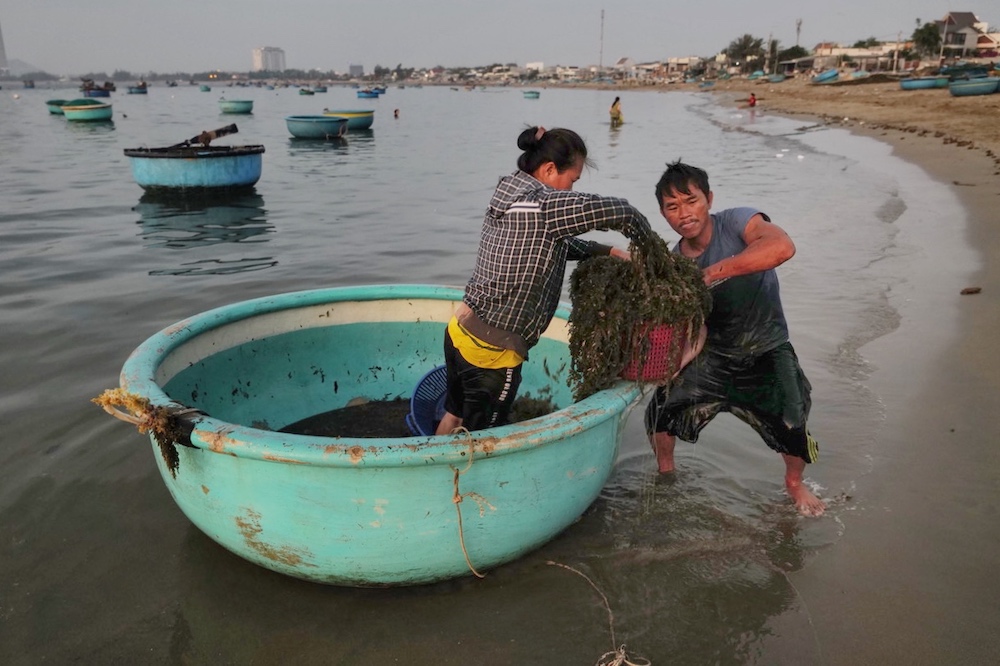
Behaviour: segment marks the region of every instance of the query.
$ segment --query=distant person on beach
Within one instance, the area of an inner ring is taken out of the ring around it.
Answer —
[[[620,97],[616,96],[613,103],[610,108],[610,118],[612,127],[617,127],[623,124],[623,115],[621,109]]]
[[[748,99],[747,100],[747,105],[750,109],[751,108],[755,107],[757,103],[756,95],[752,92],[751,92]]]
[[[474,269],[462,301],[444,333],[444,351],[447,374],[446,412],[437,429],[437,434],[449,434],[460,426],[472,431],[506,424],[521,381],[522,364],[553,318],[559,302],[567,262],[605,254],[628,260],[629,252],[576,237],[592,230],[617,230],[641,246],[652,236],[647,219],[625,200],[571,191],[588,162],[585,142],[571,129],[532,127],[521,132],[516,144],[523,151],[517,161],[518,170],[500,179],[486,211]]]
[[[702,351],[669,386],[658,387],[646,409],[645,421],[661,474],[675,470],[674,453],[676,437],[695,443],[702,429],[721,411],[728,411],[754,428],[769,447],[781,455],[785,464],[785,487],[802,516],[822,515],[826,505],[803,484],[804,467],[818,459],[818,445],[807,430],[811,387],[800,366],[789,338],[775,268],[795,255],[795,246],[787,234],[763,213],[747,206],[710,213],[713,199],[706,171],[680,162],[670,163],[654,189],[663,216],[681,239],[673,250],[697,262],[713,295],[713,309],[706,321],[708,335]]]

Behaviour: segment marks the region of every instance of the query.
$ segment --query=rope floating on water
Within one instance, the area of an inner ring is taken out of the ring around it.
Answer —
[[[600,596],[609,618],[609,628],[612,650],[601,655],[594,666],[651,666],[651,661],[642,657],[629,657],[624,644],[616,647],[614,628],[614,617],[606,596],[590,578],[580,571],[570,566],[554,561],[546,561],[550,565],[557,566],[575,573],[587,581],[590,585]]]

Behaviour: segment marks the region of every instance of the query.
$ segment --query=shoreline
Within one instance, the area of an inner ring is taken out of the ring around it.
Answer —
[[[987,663],[995,653],[1000,627],[995,601],[1000,595],[1000,585],[995,574],[995,544],[1000,542],[1000,453],[996,445],[995,415],[1000,408],[1000,359],[991,351],[1000,321],[1000,215],[1000,129],[987,126],[1000,116],[1000,95],[951,99],[946,90],[891,92],[898,84],[878,84],[829,111],[838,91],[788,88],[739,82],[715,92],[758,94],[758,109],[788,117],[808,117],[889,144],[894,155],[926,172],[931,178],[946,185],[966,212],[965,224],[953,228],[979,256],[979,266],[969,266],[965,285],[983,290],[974,295],[916,290],[916,304],[903,304],[900,328],[862,348],[875,367],[871,381],[885,401],[886,422],[878,436],[880,464],[858,482],[857,493],[866,497],[867,511],[843,514],[844,534],[833,547],[817,553],[803,569],[790,575],[801,601],[789,614],[806,613],[816,635],[775,637],[765,650],[772,663],[790,663],[817,650],[827,664],[890,663]],[[924,370],[917,373],[905,359],[905,347],[916,349],[934,335],[932,314],[956,312],[959,333],[939,355],[915,364]],[[909,115],[902,102],[922,101],[927,92],[928,105]],[[977,524],[975,533],[956,533],[954,523]],[[980,589],[980,604],[969,608],[968,590]],[[928,262],[936,260],[935,247],[921,247]],[[958,498],[948,488],[967,488]],[[779,616],[771,621],[779,630],[784,624]]]
[[[795,80],[772,84],[740,80],[715,84],[712,90],[719,103],[735,107],[752,91],[758,96],[757,111],[837,127],[887,144],[896,157],[920,169],[951,192],[965,213],[965,220],[919,220],[901,232],[916,234],[919,250],[909,259],[926,265],[901,265],[900,277],[911,281],[911,295],[887,294],[902,317],[898,328],[859,349],[874,367],[869,381],[884,403],[885,422],[876,435],[873,470],[857,480],[856,494],[864,499],[851,511],[838,514],[843,532],[835,544],[814,554],[802,569],[788,574],[799,602],[767,622],[773,633],[762,645],[761,664],[818,663],[849,666],[878,663],[990,663],[998,649],[1000,581],[995,574],[1000,539],[1000,448],[996,444],[995,414],[1000,413],[1000,358],[992,351],[1000,322],[1000,122],[1000,94],[953,99],[947,90],[902,91],[897,82],[821,86]],[[978,256],[977,265],[932,267],[935,261],[947,262],[947,254],[931,240],[940,233],[961,233],[960,242]],[[701,91],[695,83],[629,88],[607,86],[609,93]],[[958,531],[957,525],[977,525],[972,533]],[[979,287],[980,293],[962,295],[964,287]],[[805,622],[813,631],[806,636],[798,629]],[[933,356],[919,356],[919,349],[933,349]],[[970,590],[977,590],[976,603],[969,604]]]

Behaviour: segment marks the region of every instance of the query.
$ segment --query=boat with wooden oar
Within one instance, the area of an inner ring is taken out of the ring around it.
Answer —
[[[238,129],[235,123],[215,130],[203,132],[183,142],[171,146],[159,148],[139,148],[125,149],[124,153],[129,159],[134,179],[143,189],[182,192],[187,190],[251,188],[259,179],[262,171],[262,158],[265,148],[261,145],[225,146],[211,146],[211,142],[218,138],[237,133]]]
[[[570,385],[569,308],[563,305],[524,365],[520,395],[548,399],[555,411],[503,427],[444,435],[412,435],[399,415],[400,436],[317,434],[299,425],[316,417],[398,400],[406,404],[426,376],[441,362],[441,334],[462,300],[462,289],[430,285],[380,285],[332,288],[282,294],[236,303],[195,315],[166,328],[139,345],[122,366],[120,386],[95,400],[113,415],[151,433],[151,449],[162,479],[182,512],[208,536],[241,557],[279,573],[321,583],[362,587],[418,584],[483,573],[534,550],[573,524],[596,499],[615,465],[627,414],[640,398],[639,384],[623,381],[575,403]]]

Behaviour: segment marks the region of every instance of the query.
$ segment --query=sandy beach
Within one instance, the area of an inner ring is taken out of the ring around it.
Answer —
[[[815,649],[831,664],[905,663],[909,664],[990,663],[1000,649],[1000,581],[996,574],[1000,536],[1000,457],[996,416],[1000,407],[1000,360],[994,350],[1000,316],[1000,144],[1000,95],[954,98],[944,90],[902,91],[896,82],[841,86],[823,86],[794,81],[766,85],[744,81],[717,83],[714,93],[738,101],[753,91],[758,99],[758,113],[778,113],[845,127],[891,144],[895,153],[950,186],[967,211],[966,224],[940,220],[981,254],[980,268],[970,267],[967,286],[982,289],[974,295],[923,289],[904,308],[900,329],[863,349],[877,369],[872,378],[887,398],[885,427],[880,437],[887,456],[857,488],[882,510],[844,516],[844,538],[792,578],[815,631]],[[912,373],[906,356],[936,335],[927,325],[938,312],[948,317],[953,311],[959,319],[960,335],[950,343],[948,353],[931,361],[932,372],[922,377]],[[796,663],[796,649],[787,643],[776,649],[778,663]],[[934,281],[933,263],[949,260],[926,247],[929,281]],[[979,525],[975,531],[959,532],[955,523]],[[969,590],[978,590],[976,607],[968,608]],[[939,572],[928,579],[926,570]]]

